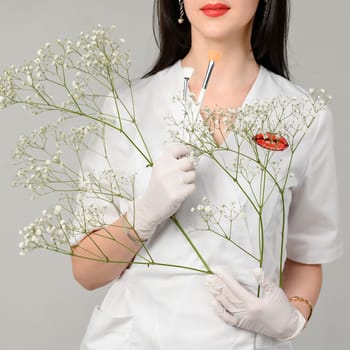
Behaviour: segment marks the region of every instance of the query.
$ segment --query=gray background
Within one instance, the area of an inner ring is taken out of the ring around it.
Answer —
[[[2,245],[0,269],[1,286],[0,291],[1,314],[0,325],[0,349],[50,350],[77,349],[94,305],[100,302],[107,288],[92,292],[84,291],[72,278],[69,258],[42,251],[32,253],[24,257],[18,255],[18,230],[32,221],[49,202],[45,201],[31,202],[27,193],[20,189],[11,189],[10,184],[15,172],[10,155],[20,134],[27,133],[39,124],[31,115],[15,108],[1,113],[0,164],[0,191],[1,195],[0,210]],[[116,24],[132,51],[134,60],[133,75],[139,75],[149,67],[156,53],[152,37],[151,24],[152,0],[110,0],[96,1],[2,0],[0,16],[0,70],[11,64],[21,64],[24,59],[33,57],[37,49],[44,43],[63,36],[73,37],[81,31],[86,31],[99,23],[106,25]],[[348,146],[349,142],[349,76],[348,59],[350,55],[347,23],[350,6],[348,1],[304,0],[293,0],[290,40],[290,62],[294,80],[305,87],[324,87],[334,96],[333,109],[335,115],[338,174],[346,251],[348,243],[346,227],[350,224],[346,204],[350,195],[348,178],[349,166]],[[296,349],[343,349],[347,347],[348,317],[349,309],[347,300],[350,285],[348,269],[350,257],[347,251],[342,259],[324,267],[324,286],[312,320],[307,329],[296,341]]]

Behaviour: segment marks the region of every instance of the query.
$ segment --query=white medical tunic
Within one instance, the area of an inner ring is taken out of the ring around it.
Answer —
[[[205,283],[206,274],[190,269],[139,264],[132,264],[111,286],[101,305],[95,308],[81,346],[81,350],[195,350],[214,350],[292,349],[291,341],[281,342],[268,337],[229,326],[217,316],[211,302],[212,297]],[[288,183],[285,193],[285,201],[287,217],[283,261],[287,258],[306,264],[321,264],[333,261],[342,254],[342,243],[339,227],[332,116],[329,109],[325,109],[314,121],[295,154],[291,166],[292,177]],[[222,266],[244,286],[256,295],[257,287],[252,272],[259,265],[257,261],[227,240],[205,230],[192,230],[200,224],[199,218],[190,209],[201,203],[204,196],[212,203],[219,205],[235,202],[243,214],[238,216],[230,228],[228,219],[222,223],[222,229],[231,233],[233,240],[247,251],[258,257],[259,248],[256,213],[247,199],[227,175],[207,157],[202,157],[196,170],[196,189],[183,203],[175,216],[210,267]],[[130,108],[135,108],[136,119],[153,160],[157,159],[163,151],[169,137],[165,117],[169,114],[177,118],[184,118],[181,106],[173,101],[173,97],[182,93],[183,83],[183,69],[180,61],[148,78],[142,79],[133,85],[133,103],[130,102],[129,93],[121,94],[121,100]],[[155,261],[164,264],[181,265],[206,270],[198,256],[172,220],[168,219],[159,225],[155,234],[147,241],[146,246]],[[123,172],[136,172],[135,197],[141,194],[147,186],[152,171],[145,160],[126,139],[114,131],[107,139],[113,166]],[[280,228],[282,216],[275,214],[281,211],[280,195],[274,190],[264,209],[264,241],[265,247],[263,269],[268,277],[278,281],[281,238]],[[301,88],[261,66],[257,77],[243,104],[284,95],[301,97],[306,95]],[[126,131],[141,149],[145,149],[132,124],[125,124]],[[105,223],[113,223],[119,216],[113,207],[105,209]],[[103,166],[92,157],[84,160],[85,168],[96,169]],[[134,261],[145,261],[139,256],[148,256],[143,247]],[[106,102],[105,107],[111,114],[115,113],[112,102]],[[127,207],[127,201],[120,199],[118,204],[124,213]],[[286,170],[283,158],[287,152],[280,152],[282,172]],[[226,141],[233,146],[234,138],[231,132]],[[223,152],[220,156],[223,162],[228,155]],[[71,240],[79,241],[78,236]]]

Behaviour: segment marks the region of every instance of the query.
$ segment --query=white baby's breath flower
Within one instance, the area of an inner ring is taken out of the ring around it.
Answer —
[[[206,213],[210,213],[211,211],[211,207],[210,206],[206,206],[205,205],[204,210]]]
[[[241,210],[239,213],[238,217],[242,219],[244,219],[246,216],[246,214],[244,210]]]
[[[60,205],[56,205],[53,212],[55,215],[59,215],[61,213],[62,207]]]
[[[29,75],[27,75],[27,82],[29,85],[33,85],[33,81],[31,76]]]

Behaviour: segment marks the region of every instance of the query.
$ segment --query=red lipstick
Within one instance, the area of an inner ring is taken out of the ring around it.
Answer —
[[[207,16],[210,17],[217,17],[222,16],[228,12],[230,8],[228,5],[220,3],[216,3],[214,4],[208,4],[199,9]]]
[[[254,136],[253,139],[258,145],[266,149],[274,151],[282,151],[286,149],[289,145],[287,141],[283,136],[279,136],[273,133],[268,132],[266,133],[260,133]]]

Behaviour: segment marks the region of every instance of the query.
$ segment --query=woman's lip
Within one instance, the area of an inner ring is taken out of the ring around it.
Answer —
[[[199,9],[203,11],[208,10],[228,10],[231,8],[228,5],[220,3],[217,3],[213,4],[207,4],[201,8]]]
[[[214,4],[208,4],[204,6],[201,8],[200,9],[206,16],[213,17],[218,17],[223,15],[231,8],[225,4],[220,3],[216,3]]]
[[[211,17],[217,17],[222,16],[228,12],[230,10],[226,8],[225,9],[209,10],[202,10],[202,11],[206,16]]]

